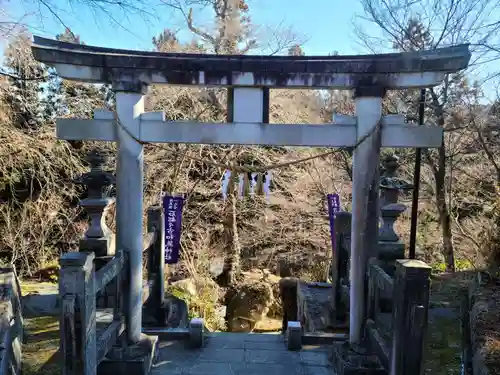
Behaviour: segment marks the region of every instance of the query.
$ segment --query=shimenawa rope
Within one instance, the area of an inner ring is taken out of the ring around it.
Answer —
[[[190,155],[186,153],[185,157],[198,162],[228,170],[230,170],[234,173],[262,173],[267,171],[291,166],[306,162],[311,160],[325,157],[341,151],[348,147],[341,147],[315,155],[287,162],[277,163],[261,167],[256,167],[248,165],[241,165],[220,163]],[[116,124],[132,138],[139,143],[143,145],[150,145],[168,152],[172,153],[172,151],[160,145],[153,143],[142,141],[133,135],[120,121],[116,111],[114,111],[114,115]],[[357,141],[355,145],[351,148],[354,150],[373,134],[379,130],[381,126],[381,118],[376,126],[369,132]]]

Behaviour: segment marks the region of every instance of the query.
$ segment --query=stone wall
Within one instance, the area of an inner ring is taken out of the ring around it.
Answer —
[[[323,332],[327,331],[333,327],[334,323],[333,317],[332,302],[331,300],[333,296],[332,289],[332,285],[328,283],[314,283],[298,282],[297,295],[298,318],[305,332]]]
[[[500,312],[500,284],[498,280],[493,279],[488,275],[484,273],[477,273],[475,277],[470,284],[468,296],[468,306],[470,354],[471,365],[474,375],[491,375],[500,373],[500,326],[498,325]]]

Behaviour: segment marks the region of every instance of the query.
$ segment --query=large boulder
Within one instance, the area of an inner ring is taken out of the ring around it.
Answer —
[[[272,286],[264,280],[256,280],[251,278],[241,280],[238,284],[233,286],[227,291],[226,298],[226,314],[227,330],[231,332],[252,332],[258,322],[262,320],[267,314],[274,300]]]
[[[268,284],[271,288],[272,292],[272,299],[267,316],[270,318],[281,318],[283,314],[281,301],[279,284],[281,277],[273,274],[267,269],[253,269],[242,273],[242,278],[247,282],[260,282]]]

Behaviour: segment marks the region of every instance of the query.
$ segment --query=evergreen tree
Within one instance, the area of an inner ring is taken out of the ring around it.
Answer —
[[[64,113],[78,118],[89,118],[93,116],[94,109],[101,108],[109,108],[113,106],[114,100],[114,94],[108,85],[101,85],[75,82],[66,80],[62,80],[60,90],[63,100],[63,109]],[[79,36],[74,34],[70,29],[66,28],[64,33],[56,35],[56,39],[60,41],[78,44],[85,44],[81,40]]]
[[[289,56],[305,56],[305,54],[302,48],[299,44],[297,44],[289,48],[288,53]]]
[[[5,92],[5,100],[12,107],[13,123],[17,126],[23,128],[35,129],[43,125],[51,115],[51,111],[44,101],[40,101],[40,95],[44,90],[48,91],[50,89],[47,85],[51,78],[49,71],[44,65],[35,61],[31,53],[30,47],[31,43],[31,36],[26,32],[22,32],[15,37],[9,44],[5,52],[5,56],[4,65],[8,72],[8,79],[10,83],[9,90]]]
[[[152,41],[154,46],[157,51],[164,52],[169,52],[177,50],[179,47],[179,40],[175,32],[169,29],[164,29],[164,31],[160,33],[158,37],[153,37]]]
[[[56,35],[56,38],[58,41],[71,43],[80,44],[84,45],[85,43],[81,41],[79,35],[75,35],[69,28],[66,28],[64,32],[61,34]]]

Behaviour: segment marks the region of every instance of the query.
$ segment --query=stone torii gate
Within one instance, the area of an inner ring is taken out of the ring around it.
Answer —
[[[382,116],[382,100],[387,90],[431,87],[440,84],[446,75],[466,68],[471,57],[467,44],[429,51],[360,56],[246,56],[156,53],[104,48],[73,44],[35,37],[32,49],[35,59],[55,68],[62,78],[76,81],[111,84],[116,94],[116,113],[101,110],[94,113],[94,119],[58,119],[57,124],[57,137],[67,140],[93,140],[118,142],[117,185],[117,248],[128,252],[130,285],[127,295],[126,333],[130,343],[138,342],[141,336],[143,191],[143,142],[330,147],[354,147],[361,139],[366,138],[354,151],[353,164],[352,213],[350,327],[349,340],[351,344],[360,344],[364,310],[364,286],[368,248],[377,242],[377,231],[366,227],[368,213],[376,202],[369,205],[369,196],[377,196],[369,191],[378,168],[380,147],[401,147],[423,148],[440,147],[443,139],[442,128],[407,124],[401,115]],[[229,88],[229,122],[224,124],[165,121],[164,112],[144,112],[144,96],[150,84],[210,86]],[[332,124],[269,124],[269,88],[298,88],[354,90],[356,117],[341,116]]]

